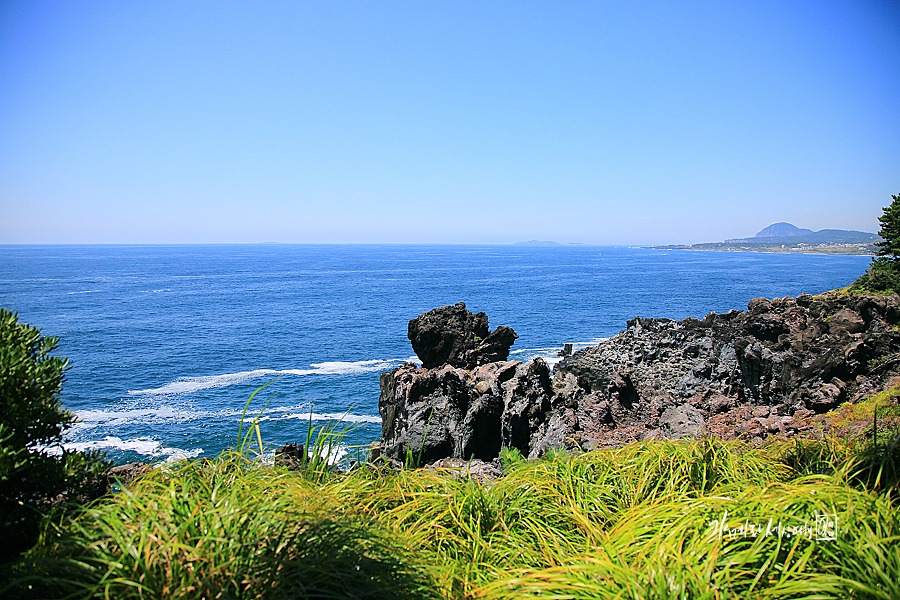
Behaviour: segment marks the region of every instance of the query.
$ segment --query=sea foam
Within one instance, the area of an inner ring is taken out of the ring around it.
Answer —
[[[554,347],[528,348],[518,349],[510,351],[510,355],[525,355],[518,359],[525,361],[540,357],[552,368],[564,358],[557,355],[563,349],[563,345]],[[595,338],[588,342],[573,342],[573,352],[579,350],[596,345],[608,338]]]
[[[165,457],[166,462],[172,462],[185,459],[195,458],[205,451],[201,448],[186,450],[164,446],[160,442],[149,437],[139,437],[125,440],[114,436],[107,436],[103,439],[78,442],[66,442],[61,446],[67,450],[81,452],[93,450],[109,450],[132,451],[153,458]],[[57,454],[61,453],[61,448],[48,448],[48,453]]]
[[[147,408],[116,410],[93,410],[75,411],[78,420],[72,428],[73,433],[100,427],[114,427],[139,424],[150,425],[184,423],[200,421],[224,421],[239,420],[244,411],[237,409],[226,409],[215,411],[182,409],[170,406],[162,406],[154,408]],[[302,404],[282,407],[268,407],[260,421],[300,420],[327,421],[340,421],[350,423],[381,423],[381,417],[372,415],[358,415],[347,413],[322,413],[310,412],[309,404]],[[255,415],[245,414],[245,421],[252,421]]]
[[[225,387],[242,383],[249,380],[269,376],[292,375],[297,376],[320,375],[349,375],[389,370],[405,362],[418,362],[416,356],[403,359],[379,359],[350,362],[334,361],[311,364],[312,369],[286,369],[282,370],[260,369],[211,376],[183,377],[160,387],[140,390],[128,390],[128,395],[168,396],[186,394],[206,389]]]

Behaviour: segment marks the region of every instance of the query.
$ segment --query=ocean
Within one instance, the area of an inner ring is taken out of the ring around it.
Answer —
[[[270,245],[66,246],[0,246],[0,306],[18,312],[19,319],[61,339],[58,354],[71,360],[61,398],[80,420],[66,435],[67,448],[104,450],[117,462],[208,457],[235,446],[243,407],[257,387],[273,382],[255,397],[249,411],[254,415],[269,401],[259,426],[267,447],[304,440],[310,418],[316,426],[338,418],[352,428],[345,437],[347,452],[380,438],[379,373],[416,358],[406,336],[408,321],[431,308],[463,301],[472,312],[485,311],[493,328],[506,324],[519,333],[510,358],[525,360],[540,355],[553,362],[565,342],[582,348],[619,332],[633,316],[680,318],[745,309],[749,299],[815,293],[846,286],[865,271],[871,259],[864,256],[771,254],[580,246]]]

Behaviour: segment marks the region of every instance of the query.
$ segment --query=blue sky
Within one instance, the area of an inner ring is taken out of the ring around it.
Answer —
[[[0,6],[0,243],[242,243],[246,242],[505,243],[535,239],[594,244],[696,243],[751,235],[773,222],[787,221],[809,229],[840,228],[877,231],[880,212],[900,190],[900,6],[894,1],[550,2],[60,2],[1,1]]]

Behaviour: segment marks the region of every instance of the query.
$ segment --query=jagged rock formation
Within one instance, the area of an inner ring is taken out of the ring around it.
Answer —
[[[410,323],[410,339],[419,336],[417,354],[431,358],[422,368],[409,363],[381,375],[380,409],[383,425],[381,452],[388,457],[422,464],[444,458],[493,460],[502,446],[514,447],[528,457],[540,456],[548,447],[577,446],[585,449],[623,444],[633,440],[708,434],[757,442],[771,433],[786,437],[808,428],[812,417],[848,400],[853,402],[882,388],[900,364],[900,297],[823,295],[751,300],[747,312],[733,311],[723,315],[709,314],[702,320],[632,319],[623,333],[562,359],[552,376],[546,363],[539,358],[525,363],[504,360],[485,362],[490,353],[477,353],[478,346],[458,343],[462,313],[455,309],[452,334],[429,334],[441,347],[440,353],[422,349],[424,327]],[[446,356],[451,364],[434,365],[437,356]]]
[[[512,329],[506,326],[500,326],[493,332],[489,332],[487,315],[483,312],[473,314],[466,309],[465,303],[461,302],[451,306],[443,306],[424,313],[408,322],[408,337],[415,352],[422,362],[424,368],[433,368],[447,363],[458,368],[470,369],[490,362],[505,361],[508,357],[510,348],[518,336]]]
[[[106,486],[103,493],[107,493],[110,487],[114,485],[122,485],[127,486],[151,470],[151,466],[147,463],[141,462],[132,462],[127,464],[111,467],[106,473]]]
[[[416,464],[429,463],[442,458],[491,460],[497,457],[502,446],[517,447],[525,456],[540,445],[547,428],[546,417],[550,409],[549,399],[552,394],[549,366],[542,359],[527,362],[507,361],[494,362],[468,370],[450,365],[429,369],[408,363],[381,375],[381,393],[379,408],[382,418],[382,454],[404,462],[411,460]]]

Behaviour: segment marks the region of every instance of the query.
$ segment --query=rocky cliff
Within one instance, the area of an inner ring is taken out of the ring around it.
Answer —
[[[682,320],[634,318],[620,334],[563,359],[552,372],[541,358],[524,363],[505,360],[516,334],[506,326],[489,333],[486,316],[468,314],[463,303],[430,311],[410,322],[409,337],[424,366],[408,363],[381,375],[380,411],[384,427],[379,452],[396,460],[425,463],[444,458],[492,460],[504,446],[517,448],[524,456],[537,457],[551,447],[579,447],[585,449],[623,444],[634,440],[711,434],[721,438],[759,441],[769,435],[790,436],[809,428],[813,417],[845,401],[855,401],[881,389],[900,363],[900,296],[831,295],[751,300],[747,310]]]

